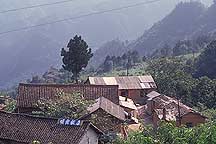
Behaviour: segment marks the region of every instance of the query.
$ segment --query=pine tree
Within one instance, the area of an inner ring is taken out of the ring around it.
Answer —
[[[62,67],[66,70],[73,73],[72,79],[74,79],[78,84],[78,81],[79,75],[82,70],[87,67],[89,61],[92,57],[93,55],[91,49],[92,48],[89,48],[87,44],[81,37],[76,35],[73,39],[70,40],[67,46],[67,50],[66,50],[63,48],[62,47],[61,56],[63,57],[62,62],[63,60],[63,64]]]

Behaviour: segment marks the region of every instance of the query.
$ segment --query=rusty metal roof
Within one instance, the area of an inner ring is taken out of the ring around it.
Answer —
[[[144,76],[129,76],[111,77],[89,77],[89,80],[90,84],[95,85],[118,85],[119,87],[119,89],[146,89],[157,88],[157,87],[153,78],[151,75],[146,75]]]

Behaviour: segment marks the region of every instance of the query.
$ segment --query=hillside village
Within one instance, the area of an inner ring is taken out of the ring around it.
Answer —
[[[216,0],[211,6],[207,8],[200,2],[193,1],[189,2],[180,2],[171,13],[162,20],[155,24],[140,37],[132,42],[127,41],[123,42],[119,39],[109,42],[97,50],[93,50],[80,34],[70,38],[66,46],[59,49],[58,54],[61,58],[60,62],[61,66],[39,64],[39,68],[46,67],[47,71],[43,73],[38,73],[13,83],[13,87],[6,89],[0,89],[0,144],[216,144],[216,27],[209,21],[214,15],[216,8]],[[33,68],[38,70],[36,63],[31,62],[31,55],[28,56],[29,61],[25,59],[22,60],[30,63]],[[191,11],[186,18],[182,18],[184,10]],[[0,80],[0,85],[7,85],[8,81],[4,80]],[[20,68],[23,75],[27,73],[24,69]],[[40,60],[44,58],[37,55],[36,57]],[[10,77],[17,77],[21,77],[15,74]],[[205,19],[207,24],[202,24]]]
[[[90,144],[95,144],[100,142],[100,137],[104,134],[111,133],[118,133],[122,138],[127,138],[129,132],[139,130],[140,123],[151,124],[156,128],[162,120],[168,122],[175,122],[176,126],[186,125],[188,127],[193,127],[205,123],[208,118],[197,111],[180,102],[180,100],[161,94],[157,92],[157,85],[151,75],[146,75],[142,76],[107,77],[89,77],[85,84],[80,85],[72,84],[28,84],[20,83],[18,88],[17,103],[16,107],[13,113],[0,111],[1,123],[1,130],[0,140],[4,143],[14,143],[18,144],[31,143],[35,141],[42,143],[46,143],[50,142],[55,143],[63,143],[84,144],[88,142]],[[53,118],[45,118],[32,115],[32,112],[40,109],[36,104],[39,99],[56,99],[55,94],[59,89],[67,93],[72,93],[79,92],[84,99],[95,101],[88,109],[88,112],[79,118],[75,120],[63,118],[59,119]],[[4,108],[1,104],[1,109],[4,110]]]

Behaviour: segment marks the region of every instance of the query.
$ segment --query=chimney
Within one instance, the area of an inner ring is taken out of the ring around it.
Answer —
[[[162,120],[166,120],[166,110],[167,109],[163,108],[163,115]]]
[[[128,99],[127,95],[125,98],[125,101],[129,100]]]

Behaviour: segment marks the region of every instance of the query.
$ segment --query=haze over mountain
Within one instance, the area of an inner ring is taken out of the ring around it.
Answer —
[[[96,51],[94,57],[92,61],[93,65],[99,65],[105,59],[102,54],[106,53],[111,56],[114,54],[115,56],[122,55],[126,51],[130,50],[134,50],[138,51],[142,55],[148,55],[167,44],[173,46],[177,41],[187,39],[192,39],[198,36],[211,34],[215,32],[216,28],[215,24],[216,20],[213,15],[216,13],[216,8],[215,4],[208,8],[200,2],[194,1],[189,2],[182,2],[177,5],[174,10],[163,19],[155,24],[148,30],[144,32],[144,34],[137,39],[133,41],[123,50],[118,51],[118,49],[111,49],[105,50],[111,45],[116,48],[115,43],[106,45],[106,44]],[[100,63],[99,60],[103,60]],[[118,46],[120,42],[116,45]]]
[[[199,36],[204,35],[211,35],[215,33],[216,31],[216,21],[215,17],[216,9],[216,4],[214,4],[210,7],[208,9],[198,2],[191,2],[189,3],[182,3],[178,4],[174,10],[166,17],[162,20],[157,23],[134,42],[130,45],[131,48],[138,51],[142,54],[145,55],[151,53],[156,49],[161,48],[166,44],[172,45],[176,43],[177,41],[187,39],[192,39]]]
[[[67,44],[68,40],[76,34],[82,35],[84,38],[94,50],[103,43],[118,38],[122,40],[131,40],[135,39],[139,36],[154,23],[158,21],[170,13],[175,6],[180,0],[165,1],[162,0],[158,2],[133,8],[108,13],[89,17],[81,18],[74,21],[68,21],[24,31],[0,35],[0,87],[6,86],[12,83],[29,77],[34,74],[43,72],[53,65],[55,66],[60,64],[60,49]],[[129,0],[108,0],[97,0],[81,1],[75,0],[69,3],[62,4],[32,9],[0,14],[0,33],[18,28],[22,28],[24,26],[29,26],[48,22],[81,15],[93,12],[96,12],[119,7],[141,2],[144,2],[140,0],[133,1]],[[53,0],[31,0],[33,1],[25,0],[5,0],[0,2],[0,11],[38,4],[53,2]],[[137,41],[134,45],[139,50],[136,46]],[[146,32],[147,34],[151,29]]]

